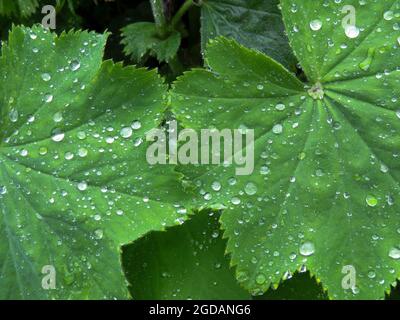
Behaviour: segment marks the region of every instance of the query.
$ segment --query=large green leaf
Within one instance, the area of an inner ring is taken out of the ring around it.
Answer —
[[[225,254],[226,241],[222,239],[222,234],[218,221],[219,214],[205,211],[194,216],[182,226],[170,228],[167,232],[153,232],[138,240],[128,246],[124,247],[122,259],[126,276],[130,284],[131,295],[136,299],[249,299],[250,295],[236,283],[233,270],[229,266],[229,259]]]
[[[203,51],[204,51],[209,40],[219,36],[231,37],[247,47],[256,49],[269,55],[284,65],[292,69],[295,68],[296,61],[289,46],[287,37],[284,33],[284,27],[280,10],[278,9],[279,0],[202,0],[201,19],[201,37]]]
[[[102,62],[103,51],[107,36],[84,32],[63,33],[59,38],[37,26],[32,29],[16,27],[11,31],[8,43],[3,48],[0,60],[0,125],[1,129],[0,162],[0,298],[123,298],[128,296],[119,260],[119,247],[152,230],[163,230],[165,226],[181,223],[185,217],[179,207],[185,196],[178,186],[180,177],[169,167],[150,167],[146,161],[146,143],[142,142],[146,131],[158,125],[165,107],[165,86],[155,71],[127,67],[107,61]],[[41,269],[46,265],[53,265],[57,273],[55,290],[43,290]]]
[[[399,193],[400,167],[399,159],[400,141],[400,115],[398,102],[400,97],[400,45],[398,29],[400,1],[345,1],[356,9],[359,34],[355,38],[356,30],[347,33],[341,26],[343,2],[282,0],[283,15],[292,45],[310,82],[303,84],[268,57],[243,47],[232,41],[220,39],[209,46],[206,57],[211,70],[196,70],[188,73],[177,82],[173,94],[173,106],[176,113],[186,126],[197,128],[239,128],[244,126],[255,130],[255,169],[252,175],[235,177],[234,166],[215,166],[207,170],[200,168],[197,173],[202,195],[208,195],[199,205],[210,206],[222,203],[227,207],[221,218],[228,240],[228,251],[232,253],[232,263],[237,266],[237,279],[254,294],[263,294],[272,283],[277,283],[286,272],[306,267],[321,280],[324,287],[333,298],[383,298],[385,292],[399,275],[400,269],[400,197]],[[349,264],[356,270],[356,286],[349,289],[341,284]],[[222,186],[215,191],[212,186],[215,181]]]

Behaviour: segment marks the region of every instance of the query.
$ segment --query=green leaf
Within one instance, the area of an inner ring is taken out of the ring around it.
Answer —
[[[36,0],[0,0],[0,15],[8,16],[15,15],[20,15],[24,17],[30,16],[30,15],[34,13],[39,5],[38,1]]]
[[[218,222],[219,214],[203,211],[194,216],[182,226],[170,228],[165,232],[153,232],[123,248],[122,260],[126,276],[130,284],[131,295],[136,299],[249,299],[250,295],[236,283],[233,270],[229,266],[229,258],[224,255],[226,245],[226,241],[222,239],[222,233]]]
[[[95,299],[128,297],[119,259],[119,246],[133,240],[152,230],[163,230],[165,226],[181,223],[186,216],[178,212],[185,195],[179,186],[180,176],[167,166],[151,167],[146,160],[145,132],[157,126],[163,117],[166,87],[155,71],[127,67],[108,61],[102,62],[103,51],[107,36],[84,32],[65,32],[59,37],[38,27],[31,28],[14,27],[10,34],[8,43],[3,47],[0,62],[1,129],[0,162],[0,298],[14,298],[37,299],[54,298]],[[52,264],[56,271],[56,290],[42,289],[42,267]]]
[[[124,53],[127,55],[132,57],[134,61],[138,62],[142,61],[146,54],[157,58],[158,62],[169,62],[177,53],[179,49],[181,40],[180,32],[172,31],[165,39],[160,37],[157,31],[156,25],[154,23],[146,22],[137,22],[129,25],[123,28],[122,31],[123,38],[121,42],[124,46]]]
[[[278,9],[279,0],[202,0],[201,18],[202,24],[201,29],[202,47],[204,51],[209,40],[219,36],[230,37],[247,47],[259,50],[269,55],[284,65],[291,69],[295,69],[296,60],[289,46],[287,37],[284,33],[284,27],[280,10]]]
[[[219,39],[209,46],[206,57],[211,70],[194,70],[176,82],[172,103],[178,118],[183,119],[183,123],[196,129],[214,127],[220,129],[246,127],[255,130],[255,167],[253,175],[235,177],[235,166],[214,166],[207,171],[199,170],[197,174],[202,194],[208,194],[207,199],[200,202],[203,207],[222,204],[227,207],[221,218],[233,264],[237,266],[237,278],[252,294],[263,294],[272,283],[277,284],[286,272],[293,272],[303,266],[319,279],[332,298],[361,299],[383,298],[385,292],[400,274],[400,206],[399,184],[400,116],[398,101],[400,97],[400,45],[397,33],[393,31],[399,21],[400,1],[346,1],[356,8],[359,34],[356,38],[348,37],[341,25],[343,3],[319,1],[282,0],[283,15],[292,45],[310,81],[303,84],[271,59],[257,52],[245,48],[232,41]],[[346,277],[349,273],[347,265],[354,267],[356,286]],[[211,186],[216,180],[223,187],[215,192]],[[371,56],[372,49],[374,53],[369,68],[365,67],[366,58]],[[322,27],[317,30],[315,20],[322,21]]]
[[[271,288],[263,295],[259,297],[255,297],[256,300],[327,300],[328,298],[327,294],[324,292],[320,283],[317,283],[315,277],[310,276],[309,272],[296,272],[292,277],[286,280],[282,281],[276,289]]]

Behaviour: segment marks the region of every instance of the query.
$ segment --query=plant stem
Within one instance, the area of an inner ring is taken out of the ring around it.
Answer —
[[[183,73],[184,69],[184,68],[177,55],[175,55],[169,62],[168,60],[168,64],[170,68],[173,73],[174,78],[175,78]]]
[[[164,10],[164,5],[163,0],[152,0],[150,1],[154,18],[157,29],[160,36],[163,37],[165,36],[167,27],[167,23]]]
[[[192,0],[186,0],[184,4],[180,7],[178,11],[172,19],[171,22],[171,26],[172,28],[176,28],[176,27],[181,20],[182,17],[189,9],[194,3],[194,1]]]

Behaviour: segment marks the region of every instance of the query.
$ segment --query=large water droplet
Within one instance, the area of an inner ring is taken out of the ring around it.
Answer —
[[[126,138],[126,139],[131,137],[133,132],[131,127],[125,127],[121,129],[120,133],[121,137]]]
[[[390,249],[389,253],[389,257],[396,260],[399,259],[400,259],[400,249],[396,247],[394,247]]]
[[[310,21],[310,26],[311,30],[316,31],[320,30],[322,27],[322,21],[318,19],[317,19]]]
[[[299,251],[301,255],[306,256],[311,256],[315,251],[315,247],[313,243],[309,241],[305,242],[300,246],[300,247]]]

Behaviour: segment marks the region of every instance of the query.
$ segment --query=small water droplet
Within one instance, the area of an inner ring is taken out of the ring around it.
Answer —
[[[80,182],[79,182],[77,186],[80,191],[83,191],[87,189],[87,183],[84,181]]]
[[[77,71],[81,66],[80,62],[77,60],[72,60],[70,64],[70,69],[73,71]]]
[[[141,128],[141,122],[137,120],[136,119],[133,123],[132,121],[131,127],[132,129],[137,130]]]
[[[257,193],[257,187],[254,183],[250,182],[248,183],[247,183],[244,189],[245,193],[248,195],[253,195]]]
[[[281,134],[283,131],[283,126],[281,124],[277,124],[272,128],[272,132],[275,134]]]
[[[266,278],[264,274],[258,274],[256,277],[256,283],[260,285],[264,284],[266,280]]]
[[[375,207],[378,203],[378,202],[377,198],[371,195],[368,195],[366,198],[366,202],[368,206],[373,207]]]
[[[42,80],[46,82],[50,81],[51,79],[51,75],[48,73],[43,73],[41,76]]]

